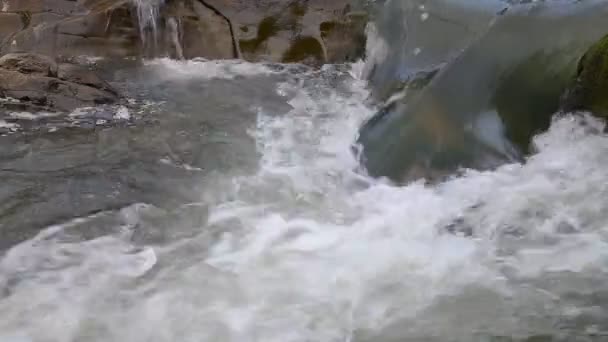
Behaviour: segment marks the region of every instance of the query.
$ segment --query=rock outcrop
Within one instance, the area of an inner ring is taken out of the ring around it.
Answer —
[[[15,53],[5,55],[0,58],[0,97],[11,100],[2,103],[2,107],[11,110],[44,111],[53,111],[68,112],[80,107],[103,104],[109,104],[118,102],[120,98],[117,92],[108,84],[101,79],[92,71],[83,66],[67,63],[59,63],[48,57],[41,55],[29,53]]]
[[[584,56],[580,60],[576,79],[573,85],[564,96],[562,108],[566,111],[571,111],[580,110],[589,111],[599,117],[608,118],[608,34],[590,48]]]
[[[365,43],[364,27],[367,19],[366,13],[353,10],[347,0],[326,1],[322,0],[137,0],[3,0],[0,15],[0,52],[33,52],[57,56],[87,55],[109,57],[142,56],[167,56],[175,58],[190,58],[201,57],[211,59],[243,58],[250,61],[291,62],[304,62],[312,64],[350,61],[363,55]]]

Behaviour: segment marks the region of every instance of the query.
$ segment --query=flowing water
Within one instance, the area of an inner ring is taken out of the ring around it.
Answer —
[[[165,2],[165,0],[132,0],[133,4],[136,9],[136,13],[139,30],[139,35],[143,45],[154,52],[156,51],[159,39],[160,30],[159,25],[159,18],[161,9]]]
[[[557,115],[548,131],[534,138],[535,153],[523,164],[507,164],[490,171],[467,170],[439,184],[426,184],[423,180],[400,186],[366,176],[351,150],[360,126],[376,112],[361,64],[328,66],[316,71],[307,67],[225,61],[178,61],[159,59],[142,63],[108,63],[107,75],[131,98],[132,106],[111,115],[86,119],[74,113],[66,122],[52,116],[34,120],[21,112],[3,125],[22,128],[0,136],[0,281],[0,342],[127,341],[131,342],[268,341],[608,341],[608,173],[608,138],[600,121],[582,113]]]

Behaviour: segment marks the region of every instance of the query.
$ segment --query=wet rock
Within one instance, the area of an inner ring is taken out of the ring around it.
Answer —
[[[139,38],[135,28],[137,24],[129,0],[93,0],[81,1],[59,0],[40,0],[32,1],[6,0],[6,11],[20,14],[22,18],[22,25],[14,27],[13,32],[4,37],[0,51],[4,53],[11,52],[33,52],[55,56],[59,55],[70,56],[86,55],[103,56],[137,56],[140,50]]]
[[[98,76],[95,72],[93,72],[84,66],[70,63],[60,63],[57,68],[57,77],[62,80],[87,86],[107,91],[116,94],[115,90],[105,81]]]
[[[331,63],[338,63],[346,61],[353,62],[365,54],[366,38],[365,29],[368,19],[367,13],[362,12],[354,12],[346,14],[343,18],[339,18],[335,21],[327,21],[320,24],[320,29],[321,37],[327,51],[327,61]]]
[[[241,2],[234,9],[227,6],[222,7],[233,20],[233,24],[238,28],[239,48],[243,58],[252,61],[293,62],[299,62],[314,65],[325,63],[336,63],[355,60],[363,56],[365,49],[365,38],[364,29],[368,19],[366,14],[353,11],[348,1],[340,0],[330,2],[324,1],[286,1],[274,0],[260,6]]]
[[[102,80],[92,71],[82,66],[63,63],[58,65],[53,59],[46,56],[29,53],[25,54],[9,54],[0,58],[0,97],[15,100],[2,102],[5,108],[33,111],[71,111],[79,107],[102,104],[114,103],[119,101],[119,95],[111,86]]]
[[[237,58],[238,54],[232,32],[230,21],[212,7],[199,0],[183,0],[168,3],[161,13],[160,27],[163,34],[161,44],[165,54],[175,58],[184,58],[189,59],[200,57],[211,59],[224,59]]]
[[[518,145],[524,150],[533,134],[541,130],[559,104],[559,95],[567,83],[569,72],[586,49],[608,31],[606,16],[608,8],[603,0],[590,2],[562,3],[537,2],[514,8],[495,20],[488,30],[441,69],[424,89],[410,101],[396,101],[393,107],[381,112],[363,125],[357,142],[362,146],[361,161],[368,173],[375,177],[387,177],[397,182],[409,182],[411,169],[423,170],[413,175],[426,174],[428,170],[444,170],[452,173],[462,168],[491,169],[505,163],[523,161],[523,154]]]
[[[578,71],[576,80],[572,86],[564,96],[562,107],[565,111],[583,110],[590,111],[594,114],[604,118],[608,118],[608,34],[591,47],[581,59],[578,66]]]
[[[396,99],[397,98],[407,101],[413,98],[425,88],[431,81],[435,75],[439,72],[440,68],[439,68],[428,71],[422,71],[408,75],[404,79],[396,78],[388,80],[384,84],[376,86],[374,90],[374,96],[378,101],[385,102],[390,102],[390,98]]]
[[[39,0],[33,1],[5,0],[3,10],[0,14],[0,52],[33,52],[57,56],[73,56],[84,55],[120,57],[130,56],[221,59],[242,58],[251,61],[290,62],[303,62],[316,65],[327,62],[341,62],[355,60],[363,55],[365,43],[364,27],[368,16],[352,10],[349,4],[350,0],[323,1],[319,0],[266,0],[262,1],[194,0],[167,0],[154,10],[159,15],[155,18],[142,17],[146,11],[140,11],[132,0],[92,0],[80,1],[58,0]]]
[[[294,40],[288,50],[283,54],[282,61],[288,63],[299,62],[311,65],[321,64],[326,60],[322,43],[315,37],[307,36],[309,37],[300,37]]]
[[[8,40],[13,34],[19,31],[23,28],[23,23],[21,14],[16,13],[0,13],[0,43],[3,43],[4,40]]]
[[[12,53],[0,57],[0,69],[19,72],[18,73],[53,77],[57,75],[57,65],[53,59],[43,55],[28,53]]]
[[[502,79],[494,94],[492,102],[504,126],[506,136],[521,152],[529,153],[531,139],[536,135],[546,131],[550,125],[552,116],[559,110],[560,98],[576,74],[577,55],[569,56],[564,54],[564,58],[560,58],[552,54],[539,53],[534,55],[511,69]]]

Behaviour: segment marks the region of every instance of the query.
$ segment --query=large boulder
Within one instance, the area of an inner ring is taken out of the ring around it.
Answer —
[[[596,115],[604,118],[608,118],[608,34],[593,45],[581,59],[578,68],[578,74],[573,86],[568,91],[564,97],[562,109],[566,111],[582,110],[589,111]]]
[[[4,106],[9,106],[12,110],[16,109],[32,111],[53,111],[68,112],[80,107],[116,103],[120,98],[117,92],[108,84],[102,80],[92,71],[83,66],[67,63],[57,63],[51,58],[41,55],[29,53],[16,53],[6,55],[0,58],[0,97],[12,100],[2,102]]]
[[[548,126],[552,113],[558,109],[560,98],[575,70],[576,62],[585,51],[608,31],[608,4],[602,0],[591,0],[580,2],[536,2],[512,8],[494,21],[485,33],[442,68],[426,87],[407,102],[398,100],[389,109],[379,113],[361,128],[358,141],[362,146],[362,162],[370,175],[388,177],[398,182],[411,180],[411,170],[421,164],[428,169],[450,172],[463,167],[483,169],[522,159],[532,136]],[[593,52],[601,50],[599,43],[584,60],[582,65],[598,65],[601,59]],[[595,67],[594,72],[598,73],[606,69]]]

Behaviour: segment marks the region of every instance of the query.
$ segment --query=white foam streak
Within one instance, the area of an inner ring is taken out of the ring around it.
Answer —
[[[174,79],[178,80],[191,79],[232,79],[238,76],[250,76],[270,74],[274,72],[266,66],[261,64],[256,64],[238,60],[224,60],[226,61],[216,60],[210,61],[202,59],[185,60],[179,61],[166,58],[150,60],[145,62],[161,79]]]

